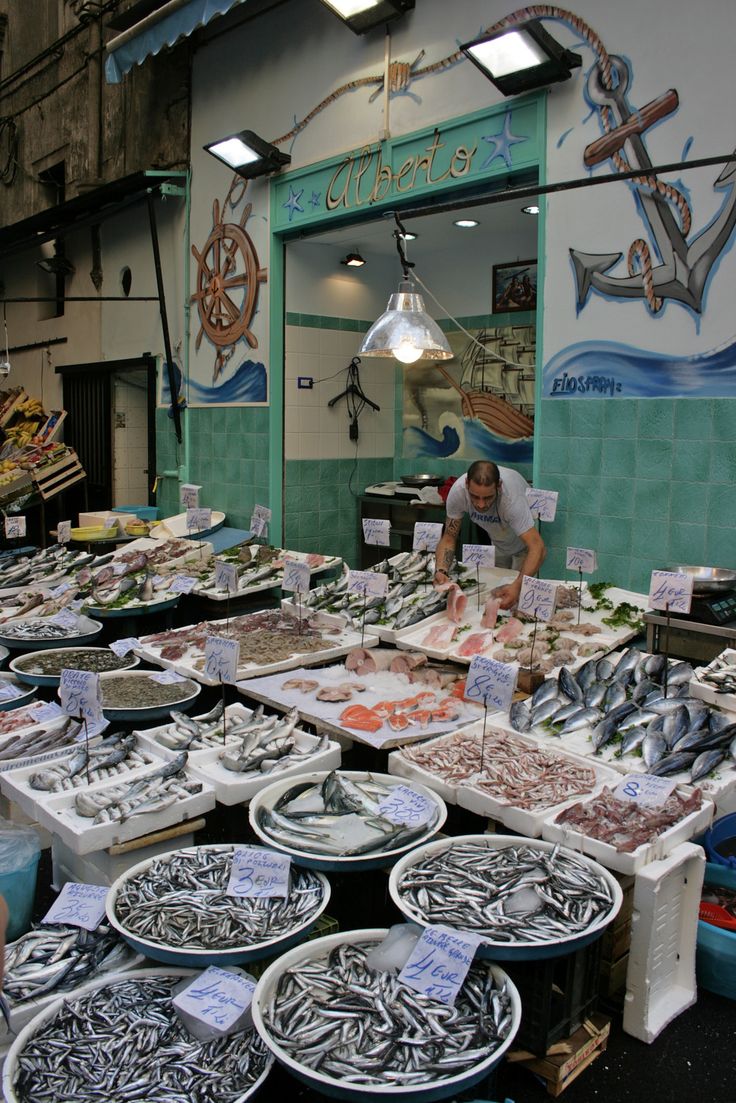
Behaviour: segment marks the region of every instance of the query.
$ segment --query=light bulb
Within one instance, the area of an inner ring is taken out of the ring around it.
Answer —
[[[422,355],[422,349],[417,347],[412,341],[410,337],[405,336],[400,339],[399,344],[391,349],[392,354],[402,363],[409,364],[416,362]]]

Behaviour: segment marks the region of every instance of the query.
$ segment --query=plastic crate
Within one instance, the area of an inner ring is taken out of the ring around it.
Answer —
[[[159,518],[159,509],[155,507],[140,505],[133,505],[129,506],[115,506],[115,513],[122,513],[133,514],[141,520],[149,522],[157,521]]]
[[[648,1043],[652,1042],[671,1021],[696,1001],[695,956],[699,906],[705,866],[705,856],[701,847],[684,842],[663,860],[650,863],[637,873],[635,880],[631,940],[624,1006],[623,1027],[625,1032]]]
[[[704,836],[704,846],[709,862],[736,871],[736,814],[732,813],[717,820]]]
[[[518,989],[521,1000],[522,1014],[520,1027],[514,1042],[515,1047],[543,1057],[554,1043],[573,1034],[594,1011],[598,998],[602,940],[598,939],[574,953],[560,957],[526,961],[504,961],[504,967]]]
[[[708,990],[731,999],[736,999],[736,932],[720,928],[700,920],[698,924],[697,936],[696,967],[697,984]],[[720,865],[706,863],[704,884],[724,886],[736,890],[736,870]]]

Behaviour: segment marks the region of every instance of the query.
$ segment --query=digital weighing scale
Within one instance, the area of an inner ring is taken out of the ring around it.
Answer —
[[[693,597],[690,613],[670,617],[668,632],[666,615],[661,612],[648,611],[644,615],[647,633],[647,650],[652,653],[667,651],[672,656],[708,663],[726,647],[736,647],[736,593]]]
[[[417,488],[407,486],[400,482],[384,482],[366,487],[364,493],[367,495],[372,495],[384,497],[389,497],[400,496],[410,498],[418,498],[418,492]]]

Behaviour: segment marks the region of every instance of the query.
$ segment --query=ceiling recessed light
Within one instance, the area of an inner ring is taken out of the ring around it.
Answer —
[[[534,204],[530,204],[521,208],[522,212],[531,215],[537,215],[540,213],[540,209],[538,205]]]
[[[479,224],[478,220],[463,218],[454,221],[454,225],[460,228],[476,228]]]

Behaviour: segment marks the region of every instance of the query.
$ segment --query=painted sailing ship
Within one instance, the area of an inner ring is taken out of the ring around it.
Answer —
[[[479,420],[497,435],[513,441],[532,436],[534,429],[535,373],[533,348],[521,346],[518,341],[505,338],[496,331],[481,330],[476,337],[476,341],[468,344],[461,360],[462,371],[459,384],[439,362],[435,366],[460,396],[463,416]]]

